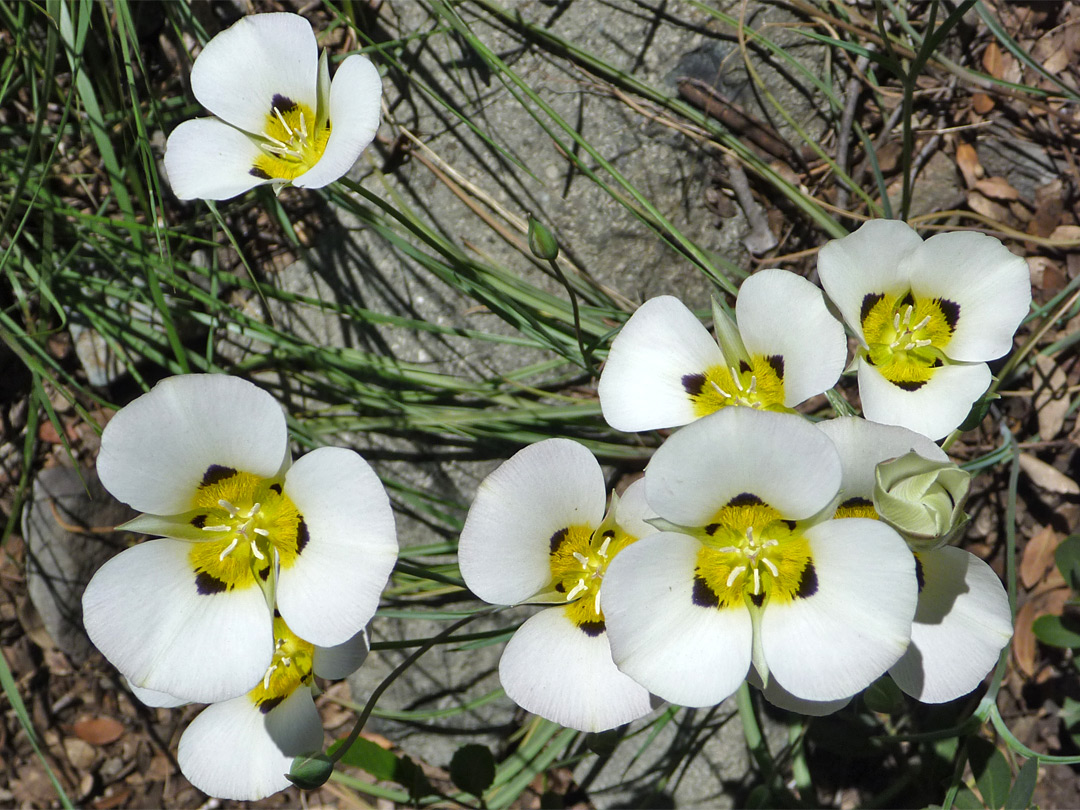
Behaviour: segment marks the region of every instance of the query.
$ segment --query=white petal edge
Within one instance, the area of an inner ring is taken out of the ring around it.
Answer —
[[[213,797],[243,801],[254,801],[285,789],[291,785],[286,776],[296,756],[321,750],[323,740],[322,723],[308,687],[301,686],[267,714],[263,714],[247,695],[207,707],[185,731],[180,740],[177,757],[182,773],[194,786]]]
[[[704,373],[709,367],[725,364],[721,350],[702,323],[681,301],[671,296],[660,296],[649,300],[636,310],[614,339],[598,384],[598,393],[604,418],[612,428],[630,432],[674,427],[690,423],[697,418],[690,398],[682,382],[683,376]]]
[[[479,486],[460,535],[458,557],[462,576],[471,591],[482,600],[495,604],[517,604],[534,596],[551,585],[550,540],[555,531],[574,525],[585,526],[593,531],[603,520],[606,503],[606,484],[599,463],[587,448],[572,440],[556,438],[541,441],[520,450],[484,479]]]
[[[131,684],[193,702],[213,702],[233,698],[252,689],[270,664],[274,647],[270,613],[261,590],[256,587],[207,595],[197,593],[195,575],[188,558],[190,543],[159,538],[136,545],[106,562],[90,580],[83,597],[83,623],[92,642]]]
[[[906,653],[889,671],[897,685],[906,693],[923,702],[940,703],[958,698],[971,692],[993,668],[1012,634],[1012,619],[1005,589],[989,565],[971,553],[954,547],[946,546],[932,551],[920,553],[925,585],[921,593],[912,629],[911,645]]]
[[[317,676],[331,680],[343,679],[355,672],[365,661],[370,650],[368,628],[365,628],[343,643],[330,647],[316,646],[313,657],[313,670]]]
[[[215,118],[197,118],[182,123],[174,129],[167,141],[164,161],[166,176],[175,196],[182,200],[196,199],[217,200],[229,199],[270,181],[254,176],[250,172],[257,158],[264,153],[249,136],[237,129]]]
[[[973,404],[989,387],[992,377],[987,364],[946,365],[934,370],[933,375],[927,383],[915,391],[906,391],[886,380],[876,368],[861,358],[858,369],[859,391],[865,418],[876,422],[904,427],[935,440],[941,439],[962,423],[969,413]]]
[[[1031,295],[1030,274],[1026,260],[1010,252],[997,238],[973,232],[953,232],[934,235],[904,259],[904,269],[911,279],[912,289],[917,297],[946,298],[960,305],[956,330],[944,350],[948,357],[960,361],[988,361],[1003,356],[1012,349],[1014,333],[1030,309]]]
[[[649,692],[618,670],[612,660],[606,632],[590,637],[571,622],[562,606],[542,610],[528,619],[516,632],[507,644],[499,664],[500,679],[507,696],[524,709],[566,727],[588,732],[597,732],[617,727],[647,714],[652,709]]]
[[[840,460],[830,440],[801,416],[761,411],[745,407],[728,407],[688,425],[669,437],[654,454],[645,472],[646,494],[650,506],[666,519],[680,525],[696,527],[707,525],[719,509],[738,494],[750,493],[780,511],[782,517],[797,520],[810,517],[828,505],[838,491],[841,479]]]
[[[149,707],[170,708],[176,708],[188,704],[190,701],[170,695],[166,693],[139,687],[133,684],[125,679],[127,687],[140,702]]]
[[[192,90],[197,100],[213,114],[227,123],[253,134],[260,135],[264,131],[274,96],[279,95],[308,106],[314,112],[317,108],[316,88],[318,65],[318,50],[312,27],[303,17],[288,13],[266,13],[246,16],[208,42],[193,64],[190,78]]]
[[[857,497],[870,499],[874,491],[876,466],[881,462],[900,457],[913,450],[925,459],[947,462],[949,457],[940,447],[925,436],[909,429],[870,421],[857,417],[840,417],[819,422],[814,425],[832,440],[840,457],[842,470],[841,494],[844,500]]]
[[[813,701],[829,701],[847,698],[864,689],[898,660],[908,646],[917,597],[914,559],[903,540],[888,526],[876,520],[851,518],[830,521],[808,528],[805,535],[810,544],[818,585],[815,594],[786,603],[766,603],[761,620],[761,644],[771,676],[795,697]]]
[[[701,544],[686,535],[662,532],[640,540],[620,552],[608,567],[601,590],[601,601],[613,658],[619,669],[658,697],[680,705],[699,707],[715,705],[733,693],[746,676],[751,662],[752,628],[749,612],[741,606],[724,610],[696,605],[692,600],[696,561]]]
[[[763,697],[772,705],[784,710],[807,716],[818,717],[832,714],[848,705],[851,701],[851,697],[832,701],[811,701],[797,698],[781,686],[775,678],[770,678],[768,685],[763,688],[760,676],[754,667],[751,667],[747,680],[750,684],[762,692]]]
[[[869,294],[907,291],[911,283],[903,269],[903,259],[922,245],[922,240],[910,226],[900,220],[870,220],[848,236],[828,242],[819,252],[817,267],[822,286],[856,336],[863,341],[860,314],[864,298]]]
[[[638,539],[652,534],[659,531],[645,520],[658,517],[654,510],[649,506],[646,499],[644,478],[639,478],[628,486],[619,498],[616,509],[616,523],[628,534]]]
[[[338,68],[331,84],[329,108],[332,129],[324,153],[316,165],[293,181],[296,187],[319,188],[341,177],[351,169],[361,153],[374,139],[380,124],[382,80],[377,68],[363,55],[352,55],[344,60]]]
[[[288,459],[288,440],[284,415],[276,399],[250,382],[232,376],[195,374],[169,377],[119,411],[105,427],[96,466],[102,483],[113,496],[139,511],[159,515],[177,514],[192,508],[192,498],[208,467],[219,465],[267,478],[277,475]]]
[[[276,601],[282,617],[295,634],[317,646],[331,647],[346,641],[365,627],[376,611],[382,591],[397,559],[398,547],[394,517],[386,491],[372,467],[353,450],[323,446],[298,459],[285,475],[284,492],[299,509],[307,526],[309,541],[290,568],[280,570]]]
[[[736,300],[736,313],[739,331],[747,351],[752,355],[779,356],[783,358],[784,405],[792,407],[834,386],[847,362],[847,341],[842,324],[829,313],[820,289],[802,277],[786,270],[766,269],[757,272],[743,282]]]

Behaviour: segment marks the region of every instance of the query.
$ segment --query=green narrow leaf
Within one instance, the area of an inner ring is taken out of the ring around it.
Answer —
[[[969,741],[969,758],[978,788],[986,807],[996,810],[1003,808],[1008,796],[1012,779],[1010,767],[1004,756],[995,745],[986,740],[973,736]]]
[[[1072,615],[1057,616],[1051,615],[1039,616],[1033,623],[1032,629],[1038,639],[1045,644],[1052,646],[1066,648],[1080,648],[1080,619]]]
[[[1026,810],[1031,804],[1031,800],[1036,784],[1038,773],[1038,759],[1032,758],[1027,760],[1020,770],[1008,795],[1005,805],[1006,810]]]
[[[1072,590],[1080,593],[1080,535],[1071,535],[1061,542],[1055,552],[1055,563]]]

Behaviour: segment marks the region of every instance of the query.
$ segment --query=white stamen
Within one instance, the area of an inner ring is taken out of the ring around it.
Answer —
[[[710,383],[717,392],[723,397],[729,399],[733,397],[721,388],[715,381],[709,380]]]
[[[931,321],[931,318],[928,314],[923,320],[913,327],[909,328],[912,332],[920,330],[926,327]]]
[[[899,312],[896,312],[894,316],[893,324],[895,332],[900,330],[900,321],[901,317]]]
[[[263,537],[269,537],[269,531],[265,529],[261,528],[254,528],[254,533]]]
[[[606,558],[608,549],[610,545],[612,537],[608,536],[604,540],[598,552],[599,556]]]
[[[777,568],[773,562],[767,558],[763,558],[761,561],[769,570],[771,574],[775,577],[777,577],[779,572]]]
[[[738,566],[731,571],[728,578],[726,582],[726,587],[730,588],[736,579],[742,572],[746,570],[746,566]]]
[[[768,548],[779,545],[779,541],[775,539],[766,540],[762,545],[763,548]]]
[[[238,513],[238,509],[225,499],[219,499],[218,504],[229,513],[230,517],[235,517]]]
[[[914,346],[917,348],[921,348],[932,344],[932,339],[924,339],[922,340],[918,340],[914,341]]]
[[[753,593],[756,594],[760,593],[761,590],[760,575],[759,569],[755,566],[753,569],[754,581],[754,588]]]
[[[219,556],[219,562],[224,560],[225,557],[228,556],[237,545],[238,543],[238,538],[234,537],[233,539],[226,549],[223,550]]]
[[[260,560],[264,560],[265,556],[260,552],[258,548],[255,540],[251,540],[250,545],[253,556]]]
[[[733,546],[727,546],[719,549],[718,550],[719,553],[735,553],[738,549]]]
[[[303,112],[301,111],[299,115],[300,119],[300,131],[302,135],[302,139],[306,141],[309,136],[306,124],[306,120]]]
[[[579,579],[577,584],[567,595],[567,602],[571,601],[577,597],[583,591],[587,590],[587,586],[585,584],[583,579]]]
[[[277,666],[276,664],[271,664],[264,675],[263,684],[264,689],[268,689],[269,687],[271,677]]]
[[[754,394],[756,391],[757,383],[756,374],[751,376],[750,384],[748,390],[748,394]]]
[[[594,611],[597,615],[601,613],[600,602],[600,592],[598,588],[595,596],[594,605]]]
[[[202,531],[215,532],[227,531],[231,529],[229,526],[222,524],[223,525],[207,526],[203,526]]]
[[[910,327],[910,323],[913,311],[913,306],[909,304],[905,311],[903,322],[904,326],[908,328]]]
[[[260,503],[255,503],[247,513],[244,517],[246,518],[250,518],[257,514],[260,509],[261,505]]]
[[[573,556],[584,568],[588,568],[588,558],[580,552],[573,552]]]

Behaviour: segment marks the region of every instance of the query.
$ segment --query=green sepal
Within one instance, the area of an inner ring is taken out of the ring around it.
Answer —
[[[289,773],[285,775],[291,783],[303,790],[313,790],[325,784],[333,773],[334,763],[326,753],[320,751],[316,754],[296,756],[293,761]]]
[[[195,542],[219,539],[226,533],[210,532],[192,523],[201,517],[206,518],[206,510],[192,510],[180,514],[168,516],[143,514],[117,527],[118,530],[127,531],[154,536]],[[208,518],[209,525],[215,525],[217,518]]]
[[[718,299],[714,297],[712,301],[713,322],[716,337],[727,365],[733,368],[739,368],[741,361],[750,364],[750,356],[742,340],[735,322],[727,313]]]
[[[529,247],[534,256],[543,260],[552,261],[558,257],[559,251],[559,244],[548,228],[530,213],[528,217],[528,241]]]
[[[329,120],[330,94],[330,79],[328,65],[328,53],[324,50],[320,56],[318,69],[317,88],[316,132],[321,131],[327,124]]]

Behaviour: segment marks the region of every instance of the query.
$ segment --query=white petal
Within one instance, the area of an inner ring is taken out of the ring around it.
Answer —
[[[332,647],[354,637],[374,615],[381,594],[396,561],[398,548],[393,511],[380,479],[364,459],[352,450],[325,446],[304,455],[286,473],[284,491],[301,512],[310,538],[292,566],[281,570],[277,590],[277,603],[282,616],[295,634],[318,646]]]
[[[719,347],[696,316],[677,299],[670,296],[660,296],[646,301],[628,320],[614,340],[598,384],[598,393],[604,418],[615,430],[640,431],[684,425],[696,419],[693,404],[682,381],[684,376],[704,373],[710,367],[725,364]]]
[[[751,659],[752,628],[749,612],[741,606],[731,609],[699,606],[692,601],[697,554],[701,546],[697,541],[684,535],[662,532],[640,540],[619,553],[608,568],[600,593],[613,657],[620,670],[656,695],[675,704],[700,707],[714,705],[731,695],[747,675]]]
[[[914,230],[900,220],[870,220],[847,237],[831,241],[821,248],[818,257],[818,274],[826,293],[840,311],[848,325],[861,340],[862,336],[860,312],[865,296],[869,294],[906,291],[910,285],[903,263],[904,258],[922,245],[922,240]]]
[[[947,365],[935,369],[929,381],[915,391],[907,391],[886,380],[877,369],[864,360],[860,360],[858,371],[859,388],[864,417],[872,421],[905,427],[935,440],[941,439],[963,422],[975,401],[988,389],[992,375],[987,364]]]
[[[729,407],[696,421],[676,432],[656,451],[645,472],[646,492],[649,504],[666,520],[685,526],[704,526],[734,497],[748,492],[780,511],[782,517],[797,520],[809,517],[828,505],[839,489],[841,475],[839,458],[829,439],[801,416],[761,411],[745,407]]]
[[[905,258],[904,266],[911,279],[912,290],[917,297],[945,298],[959,304],[959,315],[955,331],[944,350],[948,357],[960,361],[988,361],[1002,356],[1011,350],[1015,331],[1029,311],[1031,296],[1030,274],[1026,260],[1012,253],[996,238],[973,232],[954,232],[935,235]]]
[[[925,436],[905,428],[873,422],[857,417],[842,417],[819,422],[814,425],[832,440],[840,456],[842,471],[841,493],[844,500],[856,497],[870,499],[873,493],[875,482],[875,467],[881,462],[900,457],[913,450],[926,459],[947,462],[949,457],[940,447]]]
[[[382,82],[379,72],[367,58],[361,55],[352,55],[343,61],[335,73],[330,92],[330,120],[332,128],[324,153],[316,165],[293,181],[294,186],[317,188],[336,180],[349,171],[361,153],[374,139],[380,122]]]
[[[247,692],[261,679],[273,656],[273,639],[270,613],[261,590],[256,587],[205,595],[197,592],[196,577],[188,558],[190,543],[159,538],[131,547],[104,564],[89,582],[83,597],[83,622],[92,642],[133,685],[196,702],[212,702],[228,699]]]
[[[248,15],[210,40],[196,59],[191,72],[192,91],[199,102],[217,117],[247,132],[259,135],[264,131],[274,96],[281,96],[306,105],[314,112],[317,108],[316,88],[318,63],[317,45],[311,26],[303,17],[287,12]]]
[[[755,273],[742,284],[736,302],[736,309],[739,331],[747,351],[752,355],[779,356],[783,359],[784,404],[790,408],[832,387],[844,369],[847,358],[847,341],[843,327],[827,310],[820,289],[805,279],[789,271],[767,269]]]
[[[755,668],[751,667],[747,680],[752,685],[760,690],[767,701],[778,708],[803,715],[817,717],[829,715],[843,708],[851,702],[850,697],[832,701],[811,701],[797,698],[781,686],[775,678],[770,678],[768,685],[763,689],[761,683],[761,679]]]
[[[313,668],[316,675],[323,678],[334,680],[346,678],[358,669],[366,659],[370,648],[367,627],[343,643],[330,647],[322,647],[316,646],[313,658]]]
[[[524,709],[566,727],[589,732],[608,730],[643,716],[651,710],[649,692],[618,670],[612,660],[606,632],[591,637],[576,626],[560,606],[541,611],[527,620],[508,642],[499,665],[500,679],[508,697]]]
[[[458,554],[462,577],[470,589],[482,600],[497,604],[515,604],[533,597],[551,584],[550,552],[552,536],[561,529],[577,525],[595,529],[603,519],[606,503],[606,487],[602,470],[590,451],[576,442],[565,439],[548,439],[529,446],[519,451],[481,482],[460,535]]]
[[[912,630],[911,645],[906,653],[888,672],[903,691],[925,703],[941,703],[966,695],[976,687],[997,662],[1001,651],[1012,635],[1012,623],[1007,594],[997,576],[987,564],[969,552],[946,546],[920,554],[924,581]]]
[[[160,515],[178,514],[191,508],[191,500],[208,467],[216,464],[267,478],[276,475],[287,460],[288,448],[285,421],[281,408],[271,395],[243,379],[224,375],[185,375],[168,378],[118,412],[105,428],[96,467],[103,484],[112,495],[139,511]]]
[[[174,708],[187,705],[190,701],[165,693],[136,686],[130,682],[127,682],[128,689],[145,705],[151,707],[170,708]]]
[[[174,194],[181,200],[195,199],[220,200],[232,198],[268,181],[252,175],[250,171],[262,151],[248,135],[215,118],[199,118],[183,122],[174,129],[167,142],[164,160],[166,175]]]
[[[850,518],[829,521],[806,530],[819,587],[813,595],[786,603],[766,603],[761,622],[761,642],[770,673],[791,695],[811,701],[829,701],[850,697],[873,682],[900,658],[908,644],[917,597],[914,559],[903,540],[890,528],[877,520]]]
[[[640,538],[657,532],[657,528],[644,521],[658,516],[646,501],[644,478],[640,478],[628,486],[619,498],[616,510],[616,522],[626,533],[636,538]]]
[[[246,695],[207,707],[184,732],[179,743],[177,758],[183,774],[195,787],[216,798],[249,801],[260,799],[287,788],[291,784],[286,777],[296,756],[321,750],[323,740],[323,728],[309,688],[301,686],[265,716]]]

